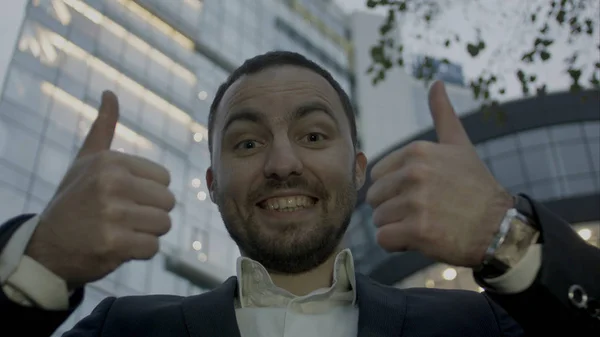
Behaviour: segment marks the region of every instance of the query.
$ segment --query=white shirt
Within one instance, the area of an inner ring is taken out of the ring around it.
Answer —
[[[296,296],[274,285],[266,270],[258,262],[245,258],[238,259],[237,268],[239,291],[235,304],[237,321],[242,337],[267,337],[356,336],[359,312],[356,306],[356,290],[353,259],[350,250],[346,249],[337,255],[334,266],[332,287],[316,290],[305,296]],[[9,241],[0,255],[0,283],[4,292],[11,300],[24,306],[36,306],[49,310],[64,310],[68,308],[69,295],[65,281],[23,253],[32,234],[39,222],[38,218],[34,217],[21,226]],[[526,289],[532,284],[541,265],[541,245],[537,244],[532,246],[519,263],[509,271],[498,278],[485,280],[497,293],[515,293]]]
[[[240,257],[237,262],[238,292],[235,305],[237,322],[242,337],[302,337],[316,336],[340,337],[357,336],[358,310],[356,306],[356,288],[353,259],[349,249],[345,249],[337,255],[334,263],[333,278],[331,287],[316,290],[305,296],[296,296],[285,290],[274,285],[266,269],[259,263],[248,258]]]

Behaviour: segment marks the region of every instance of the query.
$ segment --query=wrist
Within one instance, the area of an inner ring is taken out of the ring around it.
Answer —
[[[527,253],[529,249],[537,240],[539,236],[537,225],[533,219],[532,211],[528,201],[517,195],[514,199],[513,207],[507,210],[499,227],[486,251],[482,264],[474,270],[484,278],[491,278],[501,276],[519,263]]]

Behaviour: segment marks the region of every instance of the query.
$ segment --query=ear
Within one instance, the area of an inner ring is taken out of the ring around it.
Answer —
[[[362,152],[358,151],[356,154],[355,161],[355,179],[356,189],[359,190],[364,184],[366,176],[367,160],[366,155]]]
[[[212,169],[212,167],[209,167],[206,172],[206,173],[205,177],[209,192],[209,195],[212,202],[215,203],[214,190],[214,177]]]

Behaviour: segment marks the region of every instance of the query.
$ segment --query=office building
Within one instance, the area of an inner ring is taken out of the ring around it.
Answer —
[[[502,104],[503,123],[494,118],[487,118],[481,110],[463,117],[462,121],[481,158],[499,182],[511,193],[526,193],[572,225],[582,238],[590,244],[600,247],[600,154],[600,116],[597,111],[600,94],[597,90],[578,93],[561,92],[538,98],[527,98]],[[369,275],[374,279],[385,284],[401,287],[430,287],[481,290],[475,283],[470,270],[437,263],[416,252],[389,254],[381,249],[375,241],[375,227],[371,221],[372,209],[365,202],[365,195],[371,183],[368,179],[359,196],[359,201],[346,237],[346,244],[352,247],[358,271]],[[416,140],[436,140],[435,130],[430,128],[407,139],[399,139],[396,144],[370,162],[369,169],[386,155]]]
[[[372,75],[366,72],[371,64],[371,48],[380,38],[379,28],[384,20],[383,16],[376,14],[361,12],[354,12],[350,18],[350,26],[354,50],[355,91],[354,97],[357,109],[360,113],[358,123],[363,149],[369,158],[376,156],[395,144],[400,140],[413,136],[433,125],[430,115],[428,105],[428,88],[424,82],[415,78],[415,68],[424,61],[425,55],[420,55],[405,53],[406,68],[401,68],[395,65],[387,73],[384,81],[374,86],[372,82]],[[438,60],[434,60],[436,73],[434,77],[445,82],[449,96],[457,112],[461,115],[471,112],[478,106],[478,102],[473,98],[471,89],[464,86],[464,79],[460,65],[442,63]],[[400,38],[399,31],[395,37]]]
[[[172,214],[173,229],[162,239],[160,252],[153,260],[129,262],[103,279],[88,286],[84,303],[60,329],[59,333],[87,314],[104,297],[162,293],[188,295],[199,293],[233,274],[239,252],[225,230],[218,210],[208,199],[203,177],[210,162],[207,144],[207,122],[209,105],[218,86],[237,65],[247,58],[273,49],[286,49],[300,52],[327,68],[348,92],[352,92],[350,46],[343,13],[332,1],[314,0],[168,0],[11,0],[9,5],[3,3],[2,42],[0,54],[0,213],[3,219],[25,212],[40,212],[52,196],[94,119],[102,91],[112,89],[120,99],[121,117],[113,144],[114,150],[146,157],[168,167],[172,177],[171,187],[177,197],[177,205]]]

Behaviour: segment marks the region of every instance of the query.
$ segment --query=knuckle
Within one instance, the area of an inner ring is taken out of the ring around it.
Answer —
[[[417,182],[421,183],[427,181],[427,180],[430,176],[430,170],[428,166],[423,164],[412,164],[414,165],[410,165],[407,169],[406,176],[409,181]]]
[[[408,154],[414,157],[421,158],[425,157],[429,154],[431,146],[431,143],[430,143],[426,141],[413,141],[408,147]]]
[[[168,190],[167,196],[166,203],[167,210],[170,211],[176,206],[176,199],[175,195],[172,191]]]
[[[122,170],[112,167],[114,168],[107,168],[103,170],[97,175],[96,183],[99,191],[106,195],[111,195],[119,192],[126,188],[127,181],[125,172]]]
[[[126,217],[126,208],[120,206],[114,203],[109,203],[103,206],[101,213],[101,216],[103,220],[109,223],[119,223],[124,221]],[[110,236],[109,234],[109,239],[113,239]]]

